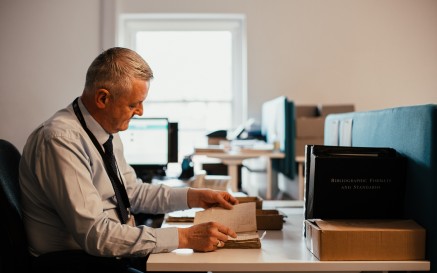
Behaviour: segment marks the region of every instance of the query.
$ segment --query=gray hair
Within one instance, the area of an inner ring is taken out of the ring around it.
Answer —
[[[119,47],[113,47],[103,52],[94,59],[87,71],[84,92],[90,92],[100,88],[110,90],[111,94],[114,98],[118,98],[122,93],[130,91],[132,86],[132,80],[137,79],[147,81],[153,80],[153,72],[145,60],[137,53],[131,49]]]

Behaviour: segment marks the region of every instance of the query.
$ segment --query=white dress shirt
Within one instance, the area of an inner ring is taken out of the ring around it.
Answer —
[[[31,134],[23,150],[19,174],[22,193],[23,216],[31,253],[36,256],[49,252],[63,250],[82,249],[93,255],[104,256],[144,256],[150,253],[167,252],[178,248],[178,233],[176,228],[160,228],[156,229],[145,226],[134,227],[120,223],[116,211],[115,194],[100,154],[88,136],[75,115],[72,104],[64,109],[60,110]],[[125,162],[122,143],[118,134],[114,134],[113,145],[118,167],[128,194],[132,213],[164,213],[176,210],[187,209],[187,188],[172,188],[144,183],[136,177],[135,171]],[[79,99],[79,106],[88,127],[101,145],[108,139],[109,135],[92,117]]]

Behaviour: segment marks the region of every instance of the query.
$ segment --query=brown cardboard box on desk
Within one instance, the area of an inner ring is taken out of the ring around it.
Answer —
[[[256,204],[256,209],[262,209],[263,203],[263,199],[261,197],[257,196],[240,196],[235,198],[239,201],[239,203],[255,202]]]
[[[240,204],[249,203],[255,203],[256,226],[257,230],[280,230],[283,228],[284,216],[277,210],[270,209],[268,210],[262,210],[262,200],[258,197],[249,197],[235,197],[239,200]],[[166,222],[194,222],[195,214],[198,212],[203,211],[203,209],[190,209],[188,210],[178,211],[167,214]]]
[[[280,214],[278,210],[270,209],[266,210],[262,209],[263,203],[263,199],[258,196],[246,196],[242,197],[236,197],[240,204],[242,203],[255,202],[256,204],[256,221],[258,230],[282,230],[283,226],[284,219],[284,215]]]
[[[425,257],[425,229],[412,220],[397,219],[357,220],[350,219],[346,220],[305,220],[306,238],[306,247],[321,261],[362,260],[391,260],[395,261],[408,260],[423,260]]]
[[[256,211],[256,215],[257,229],[260,230],[282,230],[284,221],[284,215],[283,215],[277,210],[273,209],[267,210],[257,209]]]

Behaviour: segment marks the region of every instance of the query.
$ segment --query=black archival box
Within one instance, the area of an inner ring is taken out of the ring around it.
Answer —
[[[306,145],[305,156],[305,219],[373,219],[404,218],[405,171],[405,158],[400,155],[393,148],[367,147],[350,147],[315,145]]]

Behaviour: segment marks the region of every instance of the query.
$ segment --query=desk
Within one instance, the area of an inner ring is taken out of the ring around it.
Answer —
[[[259,272],[298,272],[319,271],[330,272],[347,271],[351,272],[366,271],[430,271],[430,261],[320,261],[306,248],[303,233],[303,210],[301,201],[263,201],[263,208],[276,208],[287,215],[282,231],[268,230],[263,240],[261,249],[220,249],[214,252],[196,253],[189,249],[179,249],[169,253],[151,254],[147,263],[147,269],[151,271],[211,271],[216,272],[223,271],[242,272],[246,271]]]
[[[196,148],[194,155],[204,155],[212,158],[216,158],[220,160],[223,164],[227,165],[228,169],[228,174],[231,180],[230,182],[232,191],[237,192],[239,191],[238,184],[239,184],[238,177],[238,169],[244,160],[246,159],[262,157],[266,157],[270,160],[267,160],[267,186],[266,199],[272,199],[273,185],[277,185],[277,173],[272,167],[272,159],[284,158],[286,154],[279,152],[273,152],[270,150],[245,149],[238,151],[227,151],[223,149],[208,149]]]

